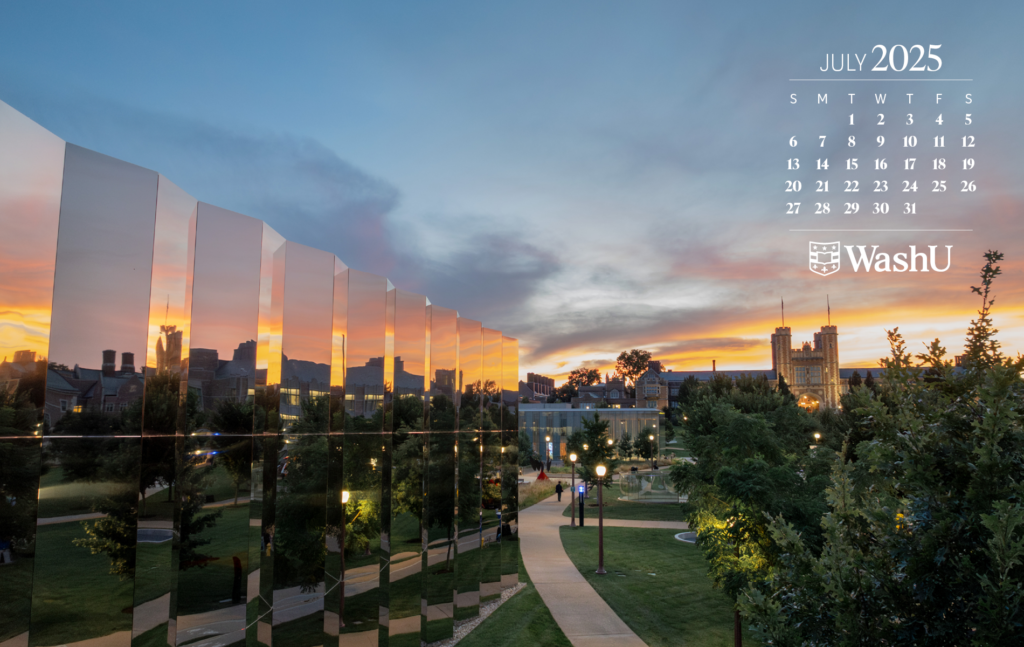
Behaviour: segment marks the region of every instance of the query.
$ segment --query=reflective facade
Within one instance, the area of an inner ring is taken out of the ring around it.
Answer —
[[[332,254],[291,242],[257,219],[199,202],[158,173],[64,142],[0,102],[0,476],[0,642],[0,647],[413,645],[449,638],[458,622],[478,614],[479,605],[517,580],[517,342],[372,274],[351,269]]]

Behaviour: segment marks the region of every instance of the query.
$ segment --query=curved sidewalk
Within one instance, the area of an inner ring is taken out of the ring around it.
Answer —
[[[621,620],[578,571],[563,549],[558,528],[569,523],[569,519],[561,515],[568,502],[558,502],[555,495],[519,513],[519,529],[521,557],[530,577],[555,620],[566,636],[575,647],[647,647],[645,643]],[[681,522],[606,520],[605,526],[686,529],[686,524]]]

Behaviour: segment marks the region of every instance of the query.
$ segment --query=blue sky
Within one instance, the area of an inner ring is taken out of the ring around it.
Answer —
[[[975,306],[968,289],[985,248],[996,246],[1009,254],[1002,296],[1004,337],[1012,347],[1023,347],[1024,292],[1018,292],[1021,230],[1018,224],[1023,56],[1017,43],[1024,21],[1020,4],[906,3],[795,3],[571,2],[305,3],[298,9],[283,3],[5,3],[0,8],[0,98],[66,140],[157,170],[199,199],[264,219],[289,239],[335,252],[352,267],[386,275],[396,284],[520,338],[523,368],[558,375],[586,361],[600,367],[626,347],[647,347],[676,367],[768,367],[767,341],[782,297],[799,340],[823,324],[825,292],[844,338],[844,364],[865,364],[885,351],[883,328],[899,325],[917,342],[939,335],[954,348]],[[988,177],[975,203],[947,202],[929,222],[978,224],[977,235],[958,239],[958,265],[946,275],[879,280],[836,276],[826,284],[805,270],[807,236],[791,234],[779,208],[787,137],[809,123],[835,128],[825,117],[789,109],[790,78],[814,75],[825,53],[868,52],[875,43],[943,43],[944,75],[973,78]]]

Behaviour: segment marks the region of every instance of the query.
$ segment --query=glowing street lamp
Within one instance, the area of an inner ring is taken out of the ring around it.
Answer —
[[[651,441],[652,467],[653,471],[655,464],[655,454],[654,443],[655,437],[653,434],[649,434],[649,440]]]
[[[570,453],[569,458],[572,464],[571,497],[571,504],[570,506],[572,511],[570,527],[576,528],[575,511],[575,506],[573,500],[575,497],[575,466],[578,456],[574,453]]]
[[[599,565],[596,574],[606,574],[603,564],[603,478],[607,471],[605,465],[598,465],[595,470],[599,480],[598,485],[599,528]]]

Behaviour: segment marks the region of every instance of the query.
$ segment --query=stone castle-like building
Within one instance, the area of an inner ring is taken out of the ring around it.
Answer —
[[[790,327],[777,327],[771,337],[772,367],[777,382],[780,377],[784,379],[793,394],[803,406],[814,408],[820,407],[838,408],[845,380],[841,375],[839,365],[839,350],[837,326],[827,325],[813,335],[813,342],[803,342],[798,349],[793,347]]]

